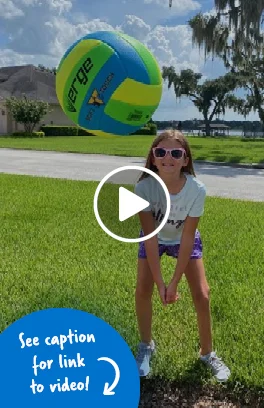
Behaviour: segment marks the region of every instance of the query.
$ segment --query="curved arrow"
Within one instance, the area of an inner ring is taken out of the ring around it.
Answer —
[[[120,377],[120,371],[118,366],[115,361],[107,357],[102,357],[98,359],[98,361],[102,361],[102,360],[106,361],[111,364],[114,367],[115,371],[115,379],[111,386],[109,386],[109,383],[105,383],[104,391],[103,394],[106,395],[115,395],[115,391],[114,393],[113,390],[117,385],[119,381]]]

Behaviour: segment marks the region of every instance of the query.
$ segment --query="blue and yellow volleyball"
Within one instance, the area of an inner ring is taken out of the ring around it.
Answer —
[[[142,127],[149,121],[159,105],[162,94],[162,76],[156,59],[146,46],[134,38],[122,33],[113,31],[100,31],[83,36],[69,48],[61,59],[56,76],[56,91],[59,102],[66,115],[77,125],[98,136],[111,136],[116,135],[123,136],[131,134]]]

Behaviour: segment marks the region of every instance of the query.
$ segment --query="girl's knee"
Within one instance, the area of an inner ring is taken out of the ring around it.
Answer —
[[[153,294],[154,287],[154,283],[152,282],[138,282],[135,293],[135,296],[138,298],[142,298],[144,299],[151,298]]]
[[[152,296],[154,288],[154,283],[152,275],[150,269],[146,260],[139,260],[138,267],[138,274],[136,290],[136,297],[141,298],[149,298]]]
[[[205,286],[198,289],[194,294],[194,298],[195,302],[201,304],[205,304],[209,303],[210,299],[210,290],[209,286]]]

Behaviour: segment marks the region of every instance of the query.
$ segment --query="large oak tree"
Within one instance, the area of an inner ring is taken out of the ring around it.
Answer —
[[[187,97],[192,101],[204,118],[206,134],[208,137],[210,134],[210,125],[215,117],[225,113],[226,108],[229,107],[237,106],[237,103],[233,96],[233,91],[240,85],[237,76],[231,72],[221,77],[214,79],[201,82],[202,74],[196,73],[190,69],[184,70],[177,74],[174,67],[170,66],[171,67],[163,67],[162,72],[163,79],[167,82],[169,89],[173,86],[176,98]]]

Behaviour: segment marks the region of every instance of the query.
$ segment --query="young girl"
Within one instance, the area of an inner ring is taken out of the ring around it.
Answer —
[[[230,375],[230,371],[212,349],[211,320],[209,298],[209,287],[206,279],[202,255],[202,242],[198,228],[199,218],[203,215],[206,192],[204,184],[197,179],[194,171],[191,152],[186,138],[179,131],[172,130],[161,133],[154,141],[147,158],[146,167],[159,175],[167,187],[171,200],[171,211],[167,222],[161,231],[153,237],[140,243],[138,255],[138,272],[136,292],[136,309],[139,329],[141,340],[136,358],[140,376],[147,376],[150,370],[150,360],[155,347],[151,332],[152,316],[152,297],[154,285],[156,283],[161,301],[164,305],[175,303],[178,299],[177,290],[181,277],[185,274],[191,293],[197,315],[200,343],[200,358],[213,372],[218,381],[226,381]],[[135,188],[135,193],[150,203],[149,207],[139,213],[142,228],[141,236],[149,234],[155,230],[161,221],[162,217],[156,217],[157,213],[165,215],[166,209],[165,195],[155,178],[143,173]],[[165,254],[177,259],[175,271],[167,288],[162,276],[160,265],[160,257]]]

